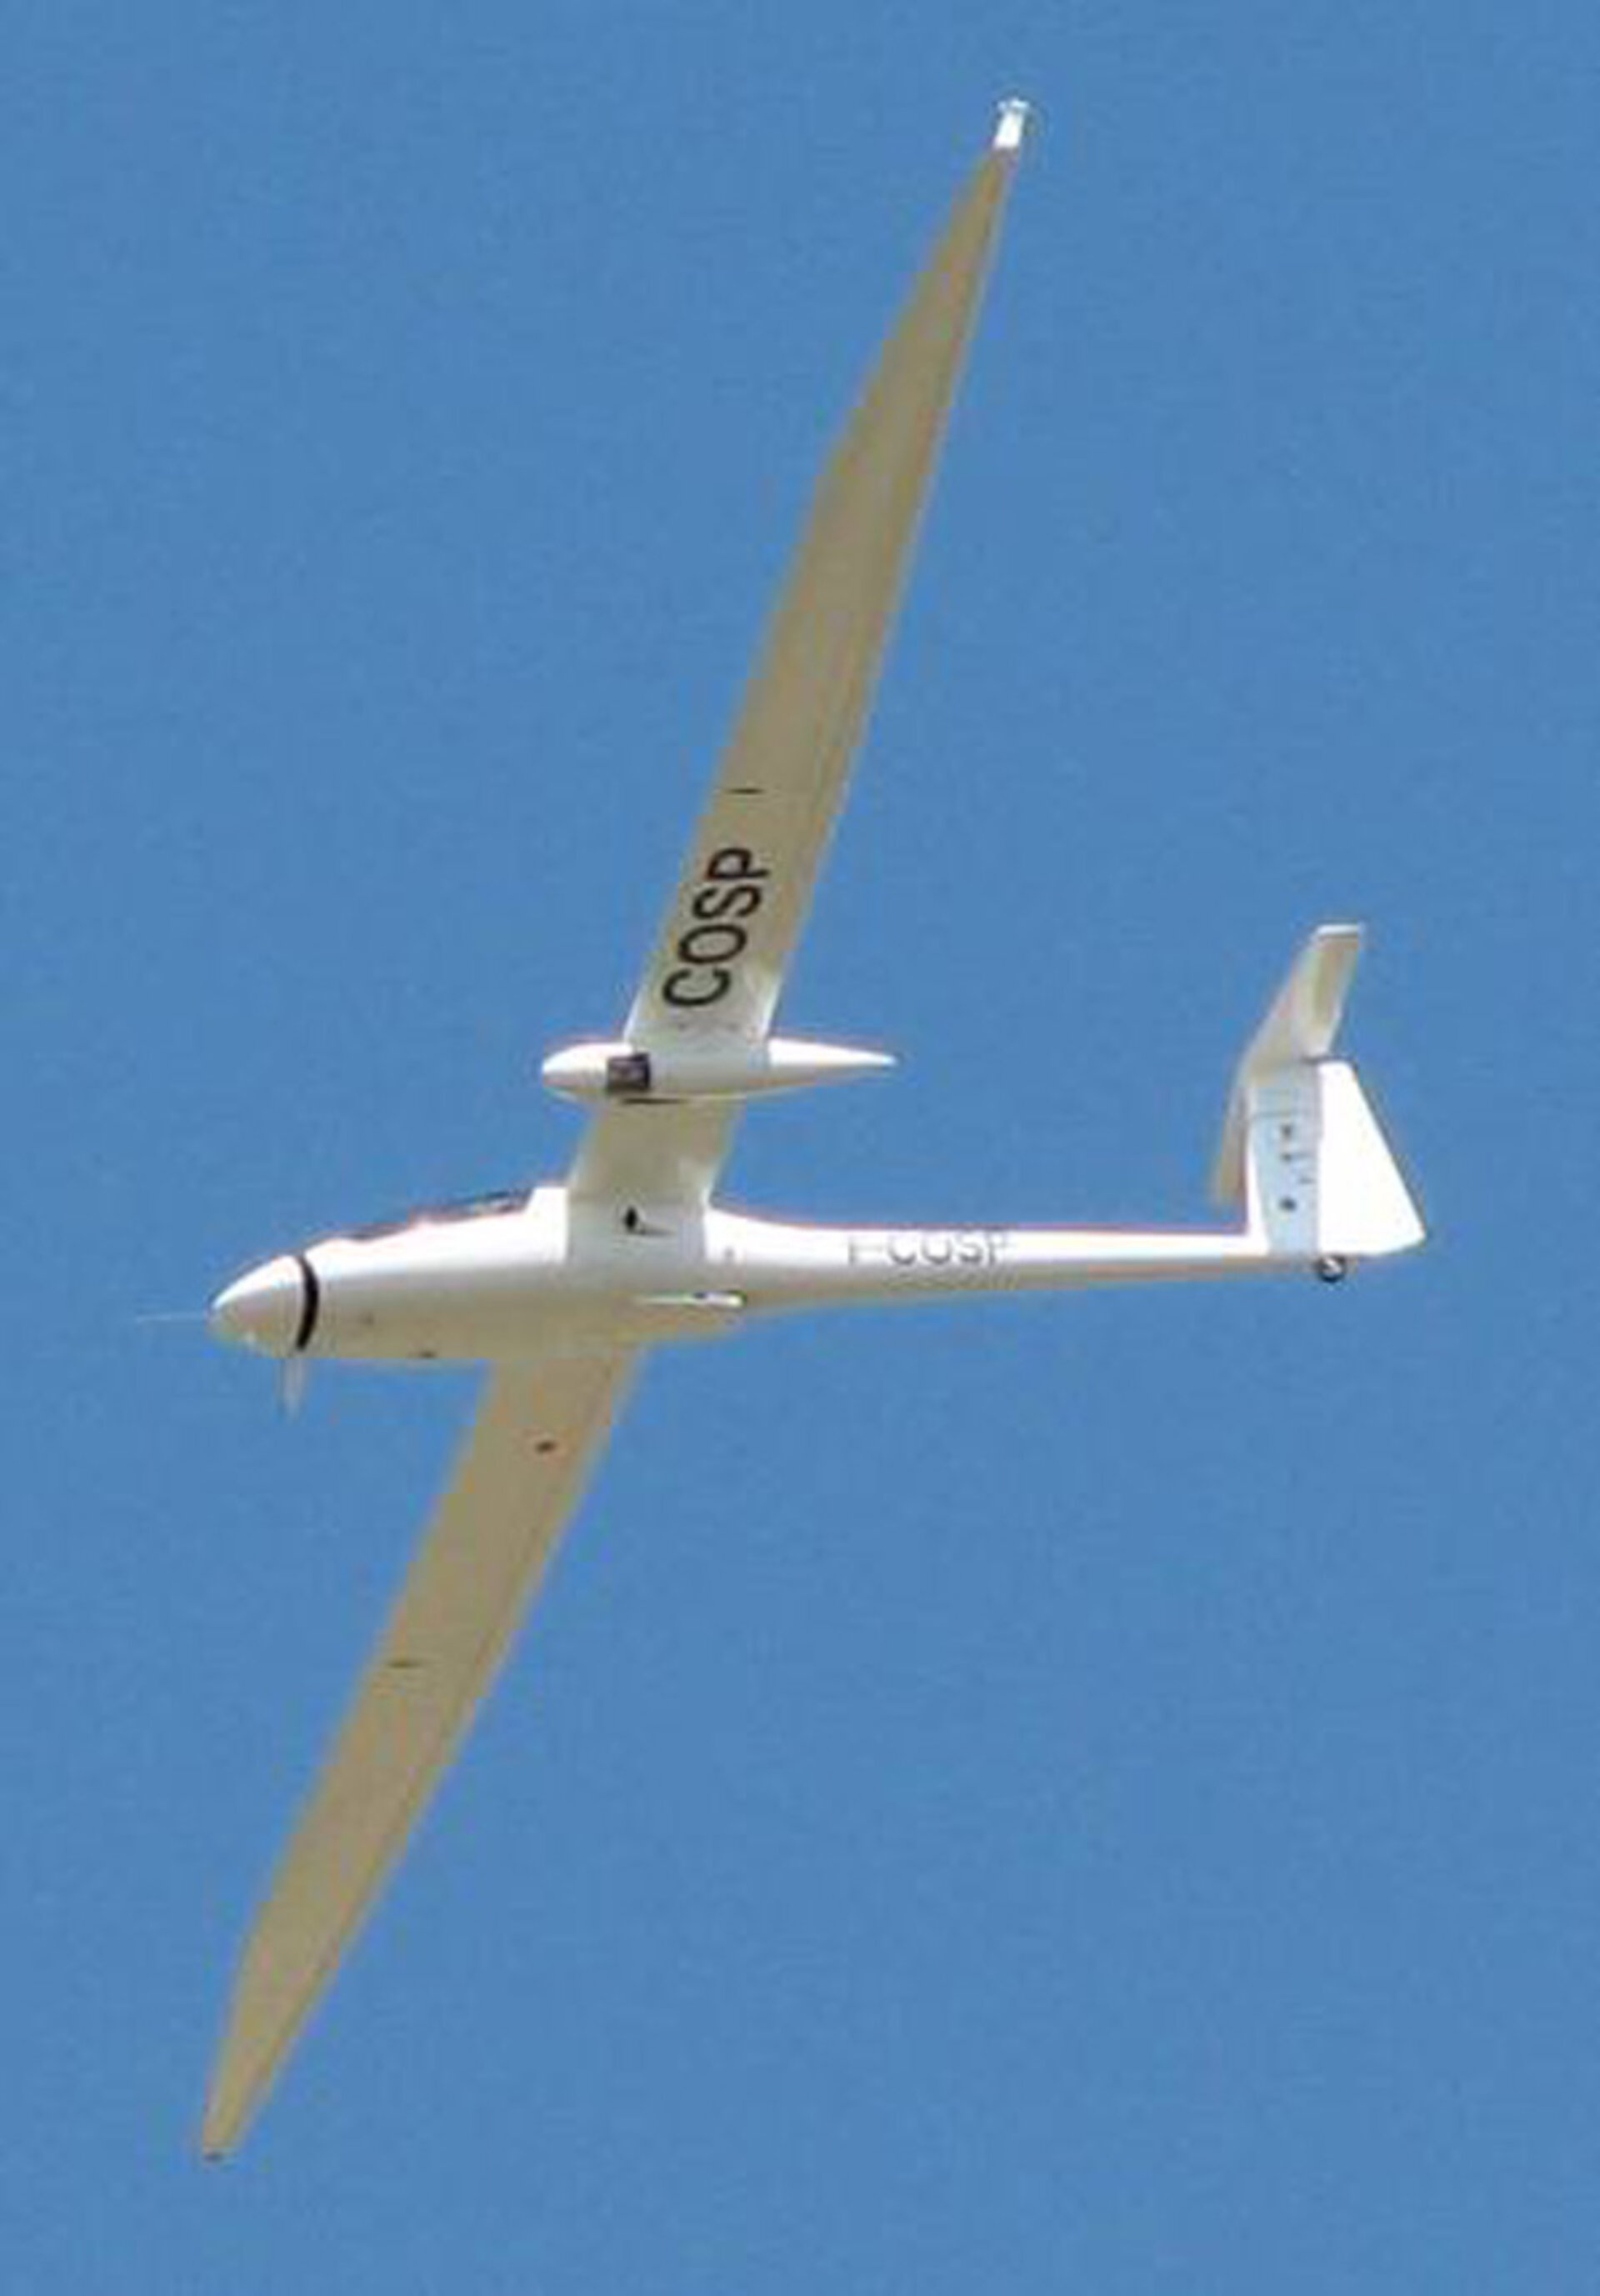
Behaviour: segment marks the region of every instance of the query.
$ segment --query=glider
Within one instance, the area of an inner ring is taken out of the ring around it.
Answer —
[[[477,1418],[245,1947],[204,2117],[201,2148],[214,2157],[234,2147],[398,1856],[497,1670],[603,1448],[642,1355],[655,1344],[726,1334],[774,1311],[1104,1283],[1307,1271],[1334,1278],[1353,1261],[1418,1244],[1424,1228],[1353,1070],[1331,1055],[1362,934],[1336,923],[1315,931],[1238,1067],[1216,1169],[1215,1191],[1235,1224],[1212,1231],[840,1226],[787,1223],[723,1210],[715,1193],[741,1108],[757,1096],[861,1078],[893,1065],[881,1052],[775,1035],[775,1016],[863,727],[1023,137],[1028,107],[1009,101],[824,472],[798,552],[656,944],[619,1037],[566,1046],[544,1062],[545,1082],[593,1112],[565,1182],[457,1202],[326,1237],[254,1267],[217,1296],[209,1315],[215,1334],[281,1360],[292,1380],[315,1358],[488,1364]]]

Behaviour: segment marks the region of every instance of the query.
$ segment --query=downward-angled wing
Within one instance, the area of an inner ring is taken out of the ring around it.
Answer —
[[[1024,106],[1005,105],[991,147],[970,180],[822,476],[801,543],[670,907],[627,1022],[627,1040],[642,1048],[702,1040],[759,1040],[767,1034],[863,728],[983,286],[1025,118]],[[578,1198],[652,1201],[702,1200],[716,1179],[732,1128],[733,1105],[666,1107],[618,1103],[593,1119],[570,1178]]]
[[[399,1853],[496,1673],[606,1436],[635,1360],[620,1352],[521,1364],[492,1374],[470,1436],[249,1940],[237,1977],[228,2029],[216,2066],[201,2141],[207,2154],[220,2155],[235,2144]]]

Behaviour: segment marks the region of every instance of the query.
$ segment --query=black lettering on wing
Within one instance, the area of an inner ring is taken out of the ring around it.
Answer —
[[[661,993],[664,1002],[677,1008],[694,1009],[716,1004],[731,990],[734,978],[733,969],[748,947],[749,931],[745,920],[753,920],[761,910],[771,873],[748,847],[729,845],[714,849],[704,859],[701,882],[688,900],[690,920],[673,945],[677,964],[663,979]]]

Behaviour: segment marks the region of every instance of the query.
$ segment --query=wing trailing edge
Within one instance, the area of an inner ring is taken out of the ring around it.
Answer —
[[[238,1970],[226,2030],[216,2062],[201,2136],[202,2152],[217,2159],[235,2147],[399,1856],[497,1672],[602,1449],[634,1367],[631,1353],[614,1352],[506,1366],[490,1374],[472,1428],[249,1939]]]

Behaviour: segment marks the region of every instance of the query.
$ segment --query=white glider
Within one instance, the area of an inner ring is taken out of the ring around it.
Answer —
[[[203,2121],[202,2149],[215,2156],[235,2145],[396,1859],[496,1673],[606,1439],[640,1353],[656,1343],[723,1334],[778,1310],[1104,1283],[1303,1271],[1341,1275],[1351,1261],[1417,1244],[1424,1228],[1353,1070],[1331,1056],[1361,931],[1328,924],[1312,935],[1240,1065],[1228,1109],[1214,1189],[1243,1218],[1218,1231],[832,1226],[784,1223],[723,1210],[714,1194],[739,1110],[752,1096],[864,1076],[893,1064],[881,1053],[774,1036],[773,1020],[857,744],[981,293],[1027,115],[1009,102],[824,472],[798,554],[661,933],[620,1036],[554,1052],[545,1081],[594,1111],[566,1182],[425,1210],[402,1221],[333,1234],[250,1270],[213,1302],[214,1332],[300,1370],[320,1358],[490,1364],[476,1422],[245,1948]]]

